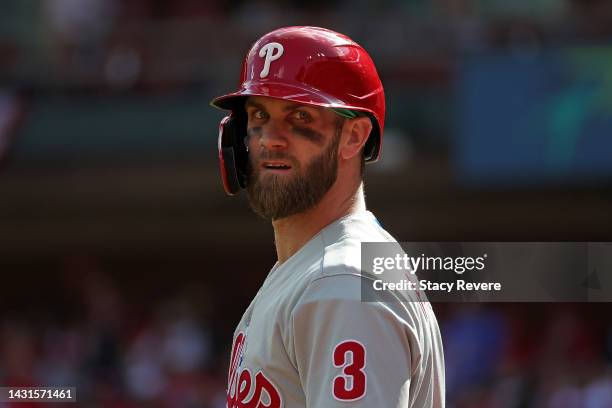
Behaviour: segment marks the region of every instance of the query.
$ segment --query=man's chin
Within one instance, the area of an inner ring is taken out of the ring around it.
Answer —
[[[288,184],[294,177],[291,173],[287,171],[279,172],[273,170],[271,171],[267,171],[259,174],[258,182],[263,186],[280,185]]]
[[[257,183],[259,192],[266,196],[272,197],[286,194],[291,187],[294,177],[289,175],[281,174],[261,174]]]
[[[292,176],[294,173],[293,169],[289,168],[287,169],[265,169],[260,171],[259,176],[260,178],[264,176],[271,176],[288,177]]]

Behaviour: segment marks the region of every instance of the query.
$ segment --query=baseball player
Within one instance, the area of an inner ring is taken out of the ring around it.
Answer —
[[[438,325],[428,302],[363,302],[359,243],[366,241],[395,242],[365,206],[362,177],[365,162],[375,162],[379,157],[384,125],[385,104],[383,88],[371,58],[363,48],[345,35],[318,27],[288,27],[269,32],[253,44],[243,64],[239,90],[214,99],[211,105],[231,112],[221,121],[219,135],[219,156],[224,187],[230,196],[245,188],[252,210],[272,221],[278,259],[236,328],[230,360],[226,407],[280,408],[317,407],[444,407],[444,370],[442,346]]]

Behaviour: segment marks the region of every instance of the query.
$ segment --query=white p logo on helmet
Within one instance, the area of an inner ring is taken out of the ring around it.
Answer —
[[[261,48],[259,52],[259,56],[263,58],[265,57],[264,66],[260,74],[260,78],[265,78],[269,73],[270,66],[271,62],[276,60],[280,58],[284,51],[283,47],[280,43],[272,42],[265,45]]]

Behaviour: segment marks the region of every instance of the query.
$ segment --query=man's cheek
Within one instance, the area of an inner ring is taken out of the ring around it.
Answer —
[[[293,133],[299,137],[310,142],[311,142],[317,146],[322,147],[325,143],[325,138],[323,134],[313,129],[306,127],[294,126],[292,129]]]

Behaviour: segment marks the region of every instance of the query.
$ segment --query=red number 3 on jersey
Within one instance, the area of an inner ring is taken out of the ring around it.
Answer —
[[[336,399],[340,401],[354,401],[363,397],[366,392],[366,374],[364,370],[366,363],[366,350],[363,344],[355,340],[346,340],[336,345],[333,352],[333,363],[336,368],[342,368],[342,374],[335,377],[333,383],[333,394]]]

